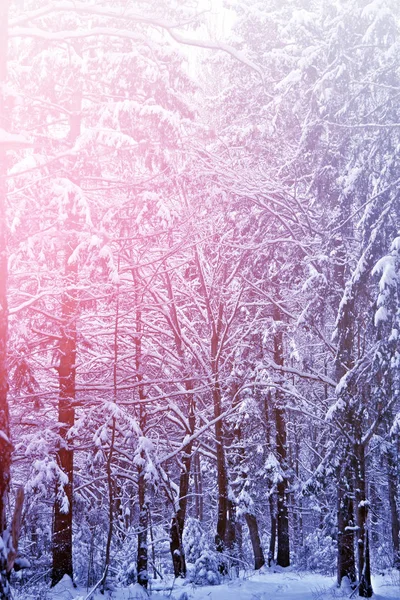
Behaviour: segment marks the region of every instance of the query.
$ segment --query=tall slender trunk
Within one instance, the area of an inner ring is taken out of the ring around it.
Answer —
[[[359,596],[367,598],[371,597],[373,593],[371,579],[369,548],[369,539],[367,522],[369,505],[366,495],[366,479],[365,450],[363,443],[357,443],[355,446],[355,456],[356,460],[355,469],[355,492],[357,533],[358,543],[358,569],[359,591]]]
[[[180,475],[179,488],[178,507],[172,519],[170,530],[170,549],[172,558],[175,577],[185,577],[187,570],[182,538],[184,529],[187,509],[193,446],[193,441],[191,441],[183,448],[182,455],[182,466]],[[182,368],[185,373],[185,355],[180,324],[172,286],[169,274],[164,272],[169,301],[169,319],[174,338],[176,350],[182,365]],[[185,397],[188,410],[188,433],[191,437],[195,430],[196,421],[195,408],[194,388],[192,379],[187,375],[185,382],[186,397]]]
[[[74,424],[75,413],[74,404],[75,397],[76,355],[76,321],[77,299],[74,291],[70,291],[63,294],[62,303],[62,317],[63,325],[62,338],[60,342],[59,391],[58,419],[59,423],[60,446],[56,456],[58,465],[68,478],[68,482],[64,484],[60,482],[57,483],[54,511],[54,518],[52,548],[53,557],[52,576],[52,586],[56,585],[65,574],[73,578],[72,549],[72,512],[73,490],[73,450],[68,446],[67,435],[69,430]],[[65,263],[65,286],[76,284],[77,269],[75,265],[68,265],[69,251]],[[72,252],[72,245],[67,249]]]
[[[194,465],[195,463],[194,472],[195,496],[195,511],[196,517],[199,521],[203,521],[203,488],[202,481],[201,462],[200,455],[197,451],[194,456]]]
[[[229,484],[225,448],[225,442],[223,430],[223,420],[220,418],[222,413],[221,391],[219,377],[217,356],[218,352],[218,336],[215,331],[212,336],[211,345],[212,368],[213,378],[213,393],[214,417],[218,419],[215,424],[216,451],[217,459],[218,510],[217,525],[217,532],[215,538],[216,550],[221,553],[227,550],[233,555],[235,543],[235,507],[229,495]],[[222,574],[226,574],[226,565],[221,562],[220,569]]]
[[[289,523],[287,488],[287,479],[285,475],[282,480],[277,483],[277,566],[286,567],[290,565]],[[282,410],[277,407],[276,412],[277,438],[277,453],[282,467],[285,468],[286,464],[286,426],[284,418],[284,414]]]
[[[59,466],[69,481],[65,484],[57,482],[55,501],[52,546],[53,563],[52,568],[52,586],[56,585],[65,574],[73,579],[72,546],[72,530],[73,480],[73,449],[69,447],[67,436],[69,430],[74,424],[75,414],[74,403],[75,397],[76,359],[76,327],[77,299],[75,291],[69,291],[63,293],[62,302],[62,319],[63,323],[62,338],[60,342],[59,387],[59,398],[58,413],[60,444],[56,457]],[[65,264],[65,287],[75,285],[77,272],[76,265],[68,265],[68,259],[73,246],[71,245],[67,254]]]
[[[269,494],[269,502],[270,516],[271,528],[269,549],[268,556],[268,566],[271,567],[274,562],[275,558],[277,528],[276,504],[275,494]]]
[[[276,449],[277,455],[281,469],[284,475],[277,485],[277,564],[282,567],[290,566],[289,522],[288,503],[288,481],[285,473],[287,469],[287,438],[285,412],[283,405],[283,395],[281,391],[277,389],[275,397]],[[277,365],[283,366],[284,362],[283,347],[283,336],[282,331],[277,324],[278,328],[274,336],[274,360]],[[281,319],[281,310],[275,305],[274,312],[274,320],[278,323]]]
[[[399,502],[398,495],[399,476],[398,475],[398,460],[396,460],[396,451],[394,446],[387,451],[388,479],[388,490],[390,510],[391,520],[391,528],[393,552],[393,567],[399,569],[400,569],[400,521],[398,503]]]
[[[227,435],[228,446],[233,446],[237,448],[234,458],[234,471],[236,471],[236,480],[234,488],[238,496],[248,487],[248,459],[243,441],[242,429],[239,421],[234,429],[230,428]],[[265,563],[264,553],[261,544],[257,519],[253,512],[246,512],[244,516],[248,529],[254,557],[254,569],[259,570]],[[242,523],[239,519],[236,524],[236,544],[239,552],[242,553]],[[233,389],[233,406],[238,405],[240,400],[239,389],[236,384]]]
[[[114,500],[115,496],[114,491],[115,484],[112,469],[112,464],[115,445],[116,427],[116,419],[112,416],[111,437],[110,446],[106,464],[107,481],[108,491],[108,529],[105,552],[104,569],[101,586],[102,592],[104,595],[111,558],[111,547],[114,529],[114,510],[115,512]],[[117,403],[117,376],[118,354],[118,338],[119,316],[119,289],[117,287],[115,320],[114,325],[114,340],[113,381],[113,402]]]
[[[273,480],[269,479],[268,484],[268,496],[270,519],[270,539],[268,555],[268,566],[271,567],[275,560],[277,526],[276,507],[276,494],[271,491],[274,486]],[[266,448],[269,453],[272,449],[272,431],[273,415],[272,394],[270,390],[265,397],[264,402],[265,436],[266,434]]]
[[[145,588],[147,588],[149,579],[148,572],[148,546],[147,542],[148,534],[148,509],[146,495],[146,483],[144,469],[143,467],[138,467],[138,491],[139,513],[139,526],[138,537],[137,560],[137,579],[139,584]]]
[[[147,545],[149,522],[149,516],[147,496],[147,483],[145,477],[145,451],[141,450],[139,463],[137,468],[138,476],[139,525],[137,543],[137,580],[140,585],[147,589],[149,579],[148,568],[148,543]],[[135,354],[135,359],[136,377],[139,384],[138,388],[139,406],[139,424],[142,436],[145,436],[147,414],[145,405],[146,397],[143,385],[142,337],[143,333],[142,316],[141,306],[142,301],[142,297],[139,293],[139,277],[137,271],[133,269],[132,273],[135,290],[136,321]]]
[[[354,524],[353,501],[349,493],[347,480],[351,476],[348,468],[339,480],[337,490],[337,510],[338,532],[337,543],[338,543],[337,566],[337,579],[339,587],[346,576],[352,586],[356,580],[354,544]]]
[[[337,578],[338,586],[341,586],[343,578],[347,578],[353,587],[357,579],[354,546],[354,510],[352,490],[352,467],[349,463],[350,458],[345,455],[343,464],[337,471],[337,513],[338,535]],[[354,307],[355,308],[353,297],[347,304],[345,312],[342,317],[342,334],[339,340],[335,362],[335,369],[336,381],[339,382],[346,372],[353,364]],[[340,282],[344,288],[344,272],[342,267],[340,271]],[[353,447],[346,446],[347,454],[352,453]],[[352,417],[348,416],[349,425]]]
[[[60,468],[67,477],[67,484],[57,482],[56,489],[54,512],[52,547],[52,571],[51,576],[52,586],[56,585],[65,574],[73,579],[72,535],[73,513],[73,474],[74,456],[73,449],[69,446],[67,435],[75,420],[76,370],[77,337],[76,324],[79,303],[77,291],[73,288],[77,282],[78,267],[76,262],[69,263],[69,259],[76,246],[76,232],[78,225],[78,220],[74,206],[74,195],[70,192],[67,210],[68,216],[65,225],[67,238],[64,249],[64,290],[61,301],[62,305],[62,327],[60,344],[59,348],[60,358],[58,370],[59,382],[59,393],[58,414],[60,446],[55,457]],[[81,99],[80,94],[73,96],[69,138],[72,144],[79,134],[80,130],[81,117],[79,112]]]
[[[170,549],[172,557],[175,577],[186,577],[186,562],[182,540],[185,522],[188,500],[189,485],[192,454],[193,443],[192,441],[183,448],[182,467],[180,476],[179,489],[178,509],[172,519],[170,530]],[[189,394],[188,398],[189,406],[189,424],[190,434],[193,434],[195,429],[195,407],[193,394]],[[186,382],[186,389],[189,393],[193,388],[192,382]]]
[[[105,565],[101,582],[101,590],[104,595],[105,591],[111,556],[111,548],[114,525],[114,494],[113,485],[112,464],[116,430],[116,421],[113,416],[112,420],[111,439],[109,451],[106,464],[107,483],[108,491],[108,528],[105,552],[105,558],[104,563]]]
[[[218,376],[218,372],[214,371],[214,387],[213,391],[214,411],[214,417],[219,419],[215,424],[216,449],[217,459],[217,470],[218,504],[217,531],[215,539],[217,551],[222,552],[226,549],[232,549],[235,540],[234,527],[234,509],[233,504],[229,497],[228,478],[223,431],[223,424],[220,418],[222,412],[221,405],[221,393]]]
[[[217,529],[215,540],[216,550],[222,553],[227,549],[233,552],[235,543],[235,507],[229,496],[229,489],[228,470],[226,460],[225,443],[223,430],[222,407],[222,397],[220,380],[219,365],[221,336],[223,328],[224,304],[221,296],[219,300],[216,317],[213,312],[198,252],[195,247],[195,257],[202,293],[206,306],[211,337],[210,342],[210,355],[214,416],[216,420],[215,427],[217,471],[218,504]],[[220,569],[222,573],[226,573],[226,566],[221,562]]]

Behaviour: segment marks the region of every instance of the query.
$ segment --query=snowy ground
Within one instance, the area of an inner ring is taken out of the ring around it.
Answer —
[[[116,590],[105,595],[96,592],[90,598],[94,600],[146,600],[162,600],[166,598],[173,600],[327,600],[349,598],[349,591],[336,589],[334,578],[313,574],[303,574],[287,570],[279,573],[268,572],[262,573],[255,573],[245,578],[241,578],[216,586],[199,587],[181,582],[172,586],[173,581],[164,581],[154,585],[149,597],[139,585],[132,585],[127,588]],[[374,577],[373,582],[375,592],[374,600],[400,599],[400,575],[397,571],[389,574]],[[86,600],[89,594],[86,590],[74,588],[69,580],[64,580],[46,596],[46,600]],[[25,596],[26,600],[33,600],[34,596]]]

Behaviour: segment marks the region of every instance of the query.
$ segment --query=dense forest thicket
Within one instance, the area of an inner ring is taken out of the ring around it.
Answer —
[[[226,3],[167,0],[0,0],[0,599],[9,600],[12,587],[56,584],[66,575],[88,586],[141,585],[170,573],[198,584],[217,582],[239,570],[275,565],[337,574],[338,586],[345,577],[359,597],[372,596],[371,571],[400,567],[400,297],[400,6],[397,0],[233,0]]]

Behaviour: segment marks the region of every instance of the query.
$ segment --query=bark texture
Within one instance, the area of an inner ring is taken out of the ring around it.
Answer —
[[[78,227],[74,195],[70,193],[65,226],[66,238],[64,249],[64,291],[62,295],[62,326],[59,350],[60,358],[58,370],[59,382],[59,393],[58,414],[60,445],[56,458],[58,465],[67,478],[67,483],[57,482],[54,512],[52,547],[52,571],[51,576],[52,586],[56,585],[65,574],[73,579],[72,536],[73,514],[73,481],[74,453],[68,442],[67,435],[75,420],[76,371],[77,335],[76,325],[79,301],[76,288],[78,269],[76,262],[70,263],[69,259],[76,246],[76,235]],[[79,135],[81,119],[80,112],[81,94],[76,94],[72,97],[69,140],[73,143]]]
[[[276,452],[283,475],[277,486],[277,565],[287,568],[290,564],[289,521],[288,502],[288,483],[286,474],[287,466],[287,436],[286,429],[285,412],[283,408],[283,396],[281,391],[277,389],[275,397],[275,414],[276,436]],[[284,366],[283,341],[282,330],[278,327],[281,320],[281,311],[276,307],[274,311],[274,318],[277,323],[277,330],[274,336],[274,359],[276,365]]]

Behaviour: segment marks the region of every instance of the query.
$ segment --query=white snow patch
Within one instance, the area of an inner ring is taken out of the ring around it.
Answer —
[[[149,594],[137,584],[107,592],[103,596],[98,589],[92,596],[92,600],[149,600],[161,600],[167,598],[178,600],[186,596],[192,600],[252,600],[256,598],[262,600],[311,600],[316,597],[320,600],[331,600],[335,597],[346,597],[346,581],[342,585],[342,589],[338,590],[336,584],[336,578],[310,573],[297,573],[289,569],[276,568],[264,569],[251,575],[246,572],[246,578],[237,578],[220,585],[208,586],[188,586],[185,581],[177,581],[167,578],[160,582],[150,582]],[[74,588],[72,582],[69,578],[65,578],[48,594],[51,600],[83,600],[88,596],[85,588]],[[373,588],[379,600],[398,600],[398,585],[391,575],[373,577]]]

